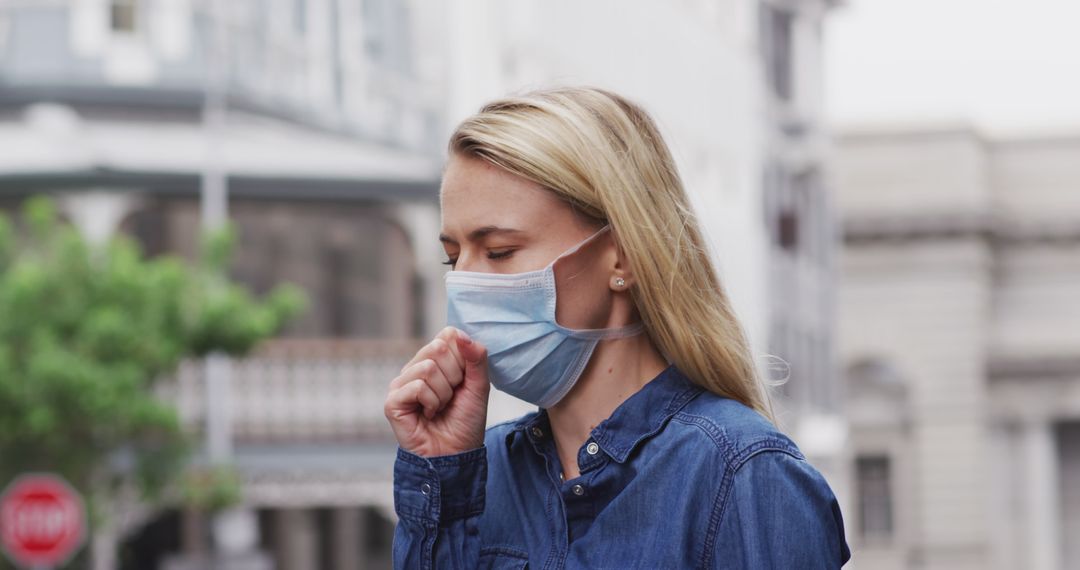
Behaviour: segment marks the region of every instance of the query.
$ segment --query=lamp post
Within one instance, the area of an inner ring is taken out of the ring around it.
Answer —
[[[204,101],[202,111],[202,120],[205,137],[205,154],[201,176],[200,199],[201,222],[204,231],[220,230],[225,224],[228,216],[227,175],[222,155],[226,115],[227,33],[224,7],[228,3],[208,0],[207,5],[211,33],[205,64]],[[205,360],[206,398],[206,437],[207,453],[212,464],[226,463],[231,457],[231,382],[229,360],[223,353],[211,353]]]

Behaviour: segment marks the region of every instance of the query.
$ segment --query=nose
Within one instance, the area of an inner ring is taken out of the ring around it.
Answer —
[[[453,269],[457,271],[482,271],[482,266],[478,261],[481,257],[463,249],[459,254]]]

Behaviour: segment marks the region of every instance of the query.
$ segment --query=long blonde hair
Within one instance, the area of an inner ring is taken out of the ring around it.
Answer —
[[[776,423],[768,390],[760,378],[748,341],[717,275],[672,157],[652,118],[640,106],[608,90],[592,87],[555,87],[504,97],[489,103],[459,124],[450,138],[449,152],[485,160],[548,189],[586,216],[609,223],[635,278],[631,294],[649,335],[663,355],[700,386],[716,394],[739,401]]]

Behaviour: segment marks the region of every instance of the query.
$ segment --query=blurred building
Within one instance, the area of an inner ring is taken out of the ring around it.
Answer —
[[[790,364],[790,377],[777,391],[780,421],[836,488],[845,487],[845,432],[833,350],[833,249],[839,234],[831,213],[821,97],[821,22],[834,0],[685,0],[677,2],[333,0],[1,0],[0,5],[0,207],[9,208],[33,192],[57,195],[67,216],[95,240],[120,230],[136,236],[149,252],[194,255],[203,207],[199,192],[223,172],[228,182],[228,215],[241,231],[233,274],[259,293],[284,280],[304,286],[313,301],[311,311],[256,354],[232,365],[231,439],[234,459],[245,475],[245,503],[255,545],[284,569],[383,567],[388,564],[392,511],[391,470],[394,446],[380,410],[387,380],[444,321],[436,193],[446,137],[457,121],[498,95],[554,83],[586,83],[610,88],[640,102],[658,119],[701,216],[727,289],[759,355],[775,354]],[[124,568],[194,565],[211,546],[210,523],[188,511],[129,516],[111,533],[124,544]],[[191,429],[201,430],[206,418],[205,366],[187,362],[162,393],[177,402]],[[496,393],[489,421],[518,416],[530,407]]]
[[[845,238],[840,289],[839,348],[847,379],[854,480],[848,518],[858,568],[988,569],[1080,569],[1080,411],[1080,216],[1080,135],[987,138],[971,128],[947,125],[938,127],[849,131],[838,139],[835,173]]]
[[[443,312],[437,201],[443,90],[424,55],[439,55],[438,13],[412,11],[402,2],[305,0],[5,0],[0,3],[0,207],[11,208],[32,192],[56,195],[66,216],[94,240],[120,229],[137,237],[149,253],[195,255],[200,224],[200,189],[216,172],[228,176],[228,215],[240,232],[233,275],[261,293],[282,280],[296,283],[308,291],[312,309],[254,357],[233,366],[232,424],[234,459],[246,476],[247,527],[257,523],[256,543],[284,569],[379,567],[388,565],[392,513],[391,470],[394,446],[380,409],[386,382],[418,347],[415,341],[440,327]],[[139,513],[132,517],[116,512],[116,528],[101,530],[99,539],[122,542],[121,568],[156,568],[168,558],[180,567],[206,567],[199,558],[212,544],[209,522],[190,513]],[[165,389],[192,428],[200,431],[205,421],[204,366],[189,362]]]

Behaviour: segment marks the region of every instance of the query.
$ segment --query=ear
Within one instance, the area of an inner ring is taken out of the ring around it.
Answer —
[[[618,239],[613,230],[609,236],[614,246],[615,254],[615,259],[614,264],[611,268],[611,275],[609,279],[609,287],[616,292],[622,292],[629,291],[634,282],[634,276],[624,251]]]

